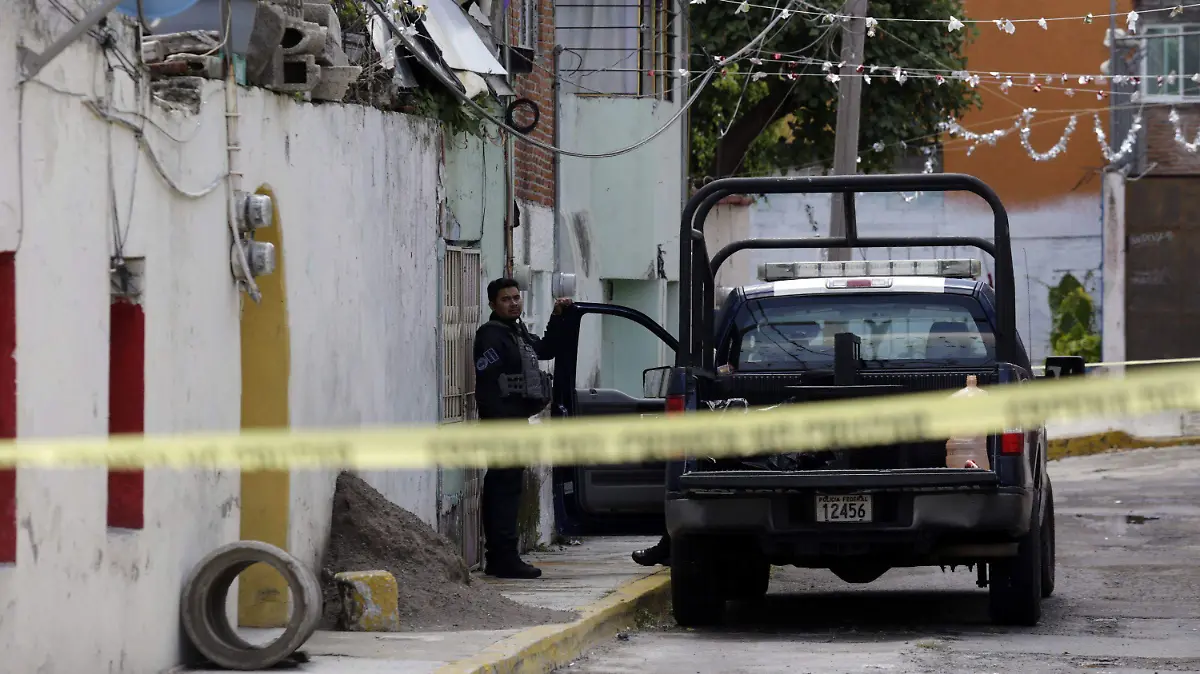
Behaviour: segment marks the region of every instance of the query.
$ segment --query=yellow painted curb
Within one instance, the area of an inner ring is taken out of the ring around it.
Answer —
[[[611,638],[619,632],[632,626],[637,612],[643,610],[660,613],[666,610],[670,584],[669,570],[663,570],[621,586],[608,596],[580,610],[580,617],[571,623],[539,626],[524,630],[489,647],[473,657],[450,663],[438,669],[435,674],[546,674],[574,660],[598,644]]]
[[[1145,437],[1133,436],[1123,431],[1109,431],[1101,433],[1049,440],[1047,457],[1049,461],[1078,456],[1086,456],[1114,451],[1200,445],[1200,437]]]

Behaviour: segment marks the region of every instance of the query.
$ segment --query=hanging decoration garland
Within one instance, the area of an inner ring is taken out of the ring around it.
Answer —
[[[1084,15],[1012,19],[1006,18],[973,20],[951,16],[946,19],[919,19],[900,17],[886,17],[854,16],[833,12],[797,9],[785,9],[781,11],[779,7],[752,3],[747,0],[719,0],[725,3],[738,5],[736,13],[747,13],[753,8],[779,13],[785,20],[793,14],[819,17],[823,23],[846,22],[852,19],[863,19],[867,29],[867,37],[874,37],[880,21],[893,22],[942,24],[949,33],[960,30],[969,24],[994,24],[1001,32],[1011,35],[1015,33],[1017,24],[1034,23],[1043,30],[1049,30],[1049,23],[1061,21],[1080,21],[1085,24],[1093,24],[1097,18],[1123,17],[1130,33],[1136,33],[1142,15],[1167,12],[1170,18],[1178,17],[1187,9],[1200,7],[1200,3],[1178,4],[1171,7],[1151,8],[1125,13],[1088,13]],[[690,0],[690,4],[707,4],[707,0]]]
[[[1189,142],[1186,139],[1180,123],[1180,116],[1175,108],[1171,108],[1168,118],[1174,129],[1174,139],[1177,144],[1189,153],[1194,154],[1200,149],[1200,131],[1198,131],[1193,141]]]

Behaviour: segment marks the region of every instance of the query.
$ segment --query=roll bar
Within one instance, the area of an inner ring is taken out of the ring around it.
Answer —
[[[973,246],[991,255],[995,261],[998,332],[996,341],[999,360],[1014,362],[1017,354],[1015,286],[1008,215],[996,192],[978,178],[963,174],[895,174],[744,178],[725,178],[716,180],[699,189],[686,203],[682,213],[680,237],[679,348],[675,365],[713,370],[714,350],[715,276],[721,265],[736,252],[749,249],[866,248],[936,246]],[[846,237],[824,237],[749,239],[734,242],[724,247],[710,258],[705,241],[704,226],[711,209],[727,196],[750,194],[826,194],[843,193],[846,228]],[[894,237],[858,237],[854,194],[905,191],[948,192],[971,192],[983,198],[992,210],[994,221],[993,241],[975,237],[948,236]]]

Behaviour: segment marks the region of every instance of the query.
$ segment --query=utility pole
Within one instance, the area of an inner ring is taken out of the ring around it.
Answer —
[[[833,173],[840,175],[856,174],[857,170],[862,77],[855,69],[863,60],[865,36],[865,18],[868,8],[868,0],[846,0],[842,14],[853,18],[842,22],[842,35],[838,89],[839,96],[835,132],[835,151]],[[831,202],[830,237],[846,237],[846,225],[842,194],[832,194]],[[848,248],[824,249],[826,260],[851,260],[852,250]]]

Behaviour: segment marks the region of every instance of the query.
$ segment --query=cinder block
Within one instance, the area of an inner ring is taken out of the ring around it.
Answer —
[[[289,20],[280,43],[283,47],[285,56],[308,54],[315,56],[320,54],[324,48],[328,33],[328,29],[313,23],[297,20]]]
[[[222,79],[224,75],[223,60],[216,56],[205,56],[189,54],[178,54],[167,57],[165,64],[182,63],[187,75],[212,79]]]
[[[284,93],[298,93],[311,91],[319,84],[321,75],[321,67],[316,64],[314,55],[306,55],[284,56],[282,66],[282,77],[278,82],[264,83],[264,87]]]
[[[400,626],[398,607],[398,588],[397,581],[391,573],[384,571],[339,572],[334,577],[342,601],[342,609],[339,619],[339,628],[349,631],[370,632],[384,632],[397,631]]]
[[[166,55],[187,53],[194,54],[206,54],[219,48],[221,41],[217,31],[188,31],[169,34],[154,35],[152,41],[159,44],[155,49],[155,55],[162,54],[165,59]]]
[[[249,84],[269,88],[275,86],[282,85],[284,81],[283,70],[284,58],[282,48],[277,46],[270,52],[266,61],[255,75],[249,75],[249,66],[247,67]]]
[[[258,81],[264,70],[271,61],[277,50],[281,52],[280,45],[285,31],[287,19],[280,8],[268,2],[258,2],[256,9],[254,24],[249,37],[246,58],[246,71],[247,79],[252,82]]]
[[[312,91],[312,99],[339,102],[344,100],[350,86],[355,82],[362,72],[362,68],[358,66],[322,66],[321,71],[321,79],[318,85]]]
[[[303,8],[304,0],[267,0],[272,4],[276,6],[288,17],[298,19],[303,16]]]

